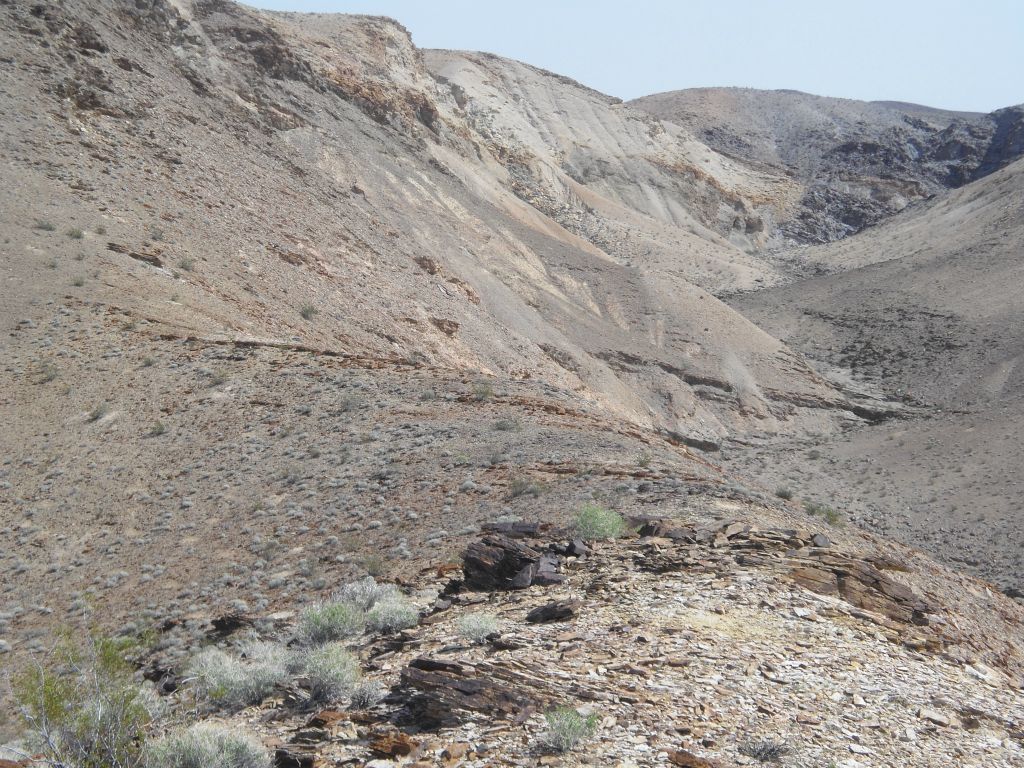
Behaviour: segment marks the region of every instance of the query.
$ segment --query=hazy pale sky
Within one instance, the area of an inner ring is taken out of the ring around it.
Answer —
[[[853,3],[824,0],[635,0],[626,3],[607,0],[312,0],[248,0],[250,5],[281,10],[375,14],[394,17],[409,29],[417,46],[486,51],[520,60],[568,76],[605,93],[627,99],[656,92],[701,86],[736,86],[795,89],[816,94],[870,100],[902,100],[951,109],[984,111],[1024,102],[1024,0],[859,0]]]

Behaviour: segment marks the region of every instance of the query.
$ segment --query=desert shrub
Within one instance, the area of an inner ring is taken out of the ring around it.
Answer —
[[[218,725],[202,723],[167,735],[147,746],[145,752],[147,768],[248,768],[270,768],[272,761],[266,749],[253,737],[240,733],[235,729]]]
[[[473,643],[483,643],[487,637],[498,631],[498,621],[494,615],[483,613],[472,613],[461,616],[457,623],[457,628],[460,636]]]
[[[479,381],[474,384],[472,388],[472,394],[474,399],[480,401],[490,400],[494,395],[494,389],[490,382],[484,381]]]
[[[739,746],[739,752],[744,755],[763,763],[776,763],[781,762],[781,758],[790,752],[789,746],[782,742],[771,740],[764,740],[762,741],[749,741],[744,743]]]
[[[570,751],[582,741],[592,736],[596,729],[598,722],[597,715],[584,716],[571,707],[562,707],[545,713],[548,729],[543,738],[544,745],[550,749],[559,752]]]
[[[372,630],[377,631],[391,632],[414,626],[419,622],[419,611],[402,597],[378,603],[366,613],[367,626]]]
[[[41,662],[12,679],[12,688],[19,712],[27,729],[26,746],[43,757],[42,764],[78,768],[135,768],[142,765],[142,747],[147,726],[160,714],[160,706],[154,691],[135,684],[126,656],[132,644],[125,640],[93,639],[84,651],[66,643],[54,652],[49,665]]]
[[[325,704],[334,702],[350,694],[357,683],[361,674],[358,661],[338,643],[332,643],[310,650],[305,658],[304,670],[309,685],[310,699],[317,704]]]
[[[33,228],[38,230],[50,232],[55,231],[56,227],[53,223],[45,220],[36,220]]]
[[[273,643],[251,643],[244,647],[244,658],[232,655],[213,647],[200,652],[191,662],[190,671],[197,694],[216,708],[233,711],[258,704],[271,692],[276,685],[289,679],[290,655],[286,648]]]
[[[509,483],[509,494],[510,498],[516,498],[526,495],[538,496],[542,493],[542,489],[539,485],[528,478],[520,476],[516,476],[511,479]]]
[[[101,419],[110,412],[110,406],[105,403],[101,403],[92,409],[88,415],[87,420],[89,422],[95,422]]]
[[[780,487],[775,490],[775,495],[779,498],[786,500],[791,500],[793,497],[793,492],[788,488],[784,487]]]
[[[842,514],[833,508],[821,503],[810,501],[804,501],[804,509],[808,514],[824,518],[830,525],[837,526],[841,526],[844,522]]]
[[[386,689],[379,682],[372,680],[367,680],[361,682],[356,685],[351,694],[351,704],[353,708],[360,709],[368,708],[373,706],[383,699],[386,694]]]
[[[359,635],[364,631],[366,624],[366,617],[363,609],[352,603],[332,601],[308,608],[302,614],[299,620],[297,631],[299,640],[307,645],[317,645]]]
[[[379,583],[370,575],[360,580],[344,585],[334,594],[333,600],[342,603],[347,603],[357,606],[363,611],[367,611],[379,603],[400,600],[402,595],[394,584]]]
[[[625,532],[625,524],[623,518],[618,513],[595,504],[588,504],[582,508],[576,517],[573,528],[576,535],[587,540],[591,540],[617,538]]]
[[[66,234],[69,238],[74,239],[83,239],[84,233],[82,229],[75,227],[67,230]]]
[[[313,319],[320,311],[311,303],[305,303],[300,306],[299,313],[303,319],[308,321]]]

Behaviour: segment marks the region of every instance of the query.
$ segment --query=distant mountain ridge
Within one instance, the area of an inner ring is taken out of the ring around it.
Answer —
[[[848,236],[944,189],[955,188],[996,171],[1024,154],[1024,108],[1017,105],[987,114],[951,111],[892,101],[867,102],[818,96],[788,90],[768,91],[740,88],[702,88],[661,93],[634,100],[628,104],[684,127],[714,149],[732,157],[786,171],[804,185],[798,213],[780,226],[781,233],[802,243],[830,242]]]

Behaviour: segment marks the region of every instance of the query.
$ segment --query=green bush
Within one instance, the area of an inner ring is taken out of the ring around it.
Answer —
[[[197,724],[187,729],[174,732],[150,744],[146,749],[146,768],[270,768],[272,761],[268,751],[253,737],[239,733],[237,729],[211,724]]]
[[[27,729],[26,745],[44,757],[43,764],[73,768],[135,768],[142,765],[145,732],[150,723],[160,714],[161,706],[153,689],[136,685],[126,655],[134,645],[127,640],[93,639],[84,651],[65,643],[47,661],[53,662],[52,668],[40,663],[12,679],[12,688],[19,712]]]
[[[791,500],[793,497],[793,492],[788,488],[784,487],[780,487],[775,490],[775,495],[779,498],[786,500]]]
[[[577,515],[573,528],[576,535],[586,540],[610,539],[620,537],[625,531],[625,524],[622,516],[616,512],[594,504],[590,504],[583,507]]]
[[[308,681],[311,701],[320,705],[335,702],[351,693],[359,680],[361,673],[357,659],[337,643],[331,643],[312,650],[305,657],[304,671]]]
[[[545,714],[548,730],[543,739],[545,745],[552,750],[559,752],[570,751],[582,741],[592,736],[596,730],[598,722],[597,715],[582,716],[575,709],[568,707],[561,707]]]

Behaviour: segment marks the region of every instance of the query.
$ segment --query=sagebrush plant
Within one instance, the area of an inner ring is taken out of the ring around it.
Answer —
[[[566,752],[572,750],[582,741],[592,736],[596,730],[599,719],[596,714],[585,716],[580,714],[576,709],[569,707],[561,707],[545,713],[548,729],[543,738],[543,744],[550,749],[559,752]]]
[[[491,635],[498,632],[498,620],[493,614],[481,613],[470,613],[458,618],[457,627],[459,635],[468,641],[475,643],[482,643]]]
[[[193,687],[199,697],[218,709],[234,711],[258,704],[271,692],[276,685],[289,679],[292,664],[290,651],[277,644],[266,642],[254,642],[243,647],[244,657],[234,656],[220,649],[211,647],[203,650],[193,658],[189,668],[189,673],[193,680]]]
[[[351,694],[362,675],[357,659],[339,643],[330,643],[311,650],[306,654],[304,661],[304,673],[309,686],[310,700],[317,704],[326,704],[335,702]]]
[[[419,623],[419,613],[417,609],[402,598],[377,603],[366,613],[367,626],[373,631],[392,632],[414,626]]]
[[[358,581],[343,585],[333,596],[334,601],[341,603],[347,603],[355,605],[366,611],[378,603],[399,600],[403,597],[395,584],[380,584],[372,577],[368,576]]]
[[[622,536],[626,529],[625,522],[620,514],[596,504],[588,504],[583,507],[577,515],[573,527],[575,535],[587,540],[610,539]]]
[[[316,645],[361,635],[366,626],[366,617],[363,609],[351,603],[339,602],[327,602],[305,609],[299,619],[297,630],[298,639],[305,645]]]
[[[152,688],[137,685],[126,657],[136,648],[135,641],[125,639],[91,638],[84,650],[65,640],[44,660],[40,660],[11,680],[12,691],[26,730],[26,745],[44,759],[36,761],[44,765],[74,768],[136,768],[143,765],[143,745],[148,726],[162,714],[161,704]]]
[[[272,764],[271,756],[261,743],[251,736],[239,732],[234,728],[202,723],[183,730],[173,732],[149,744],[145,751],[145,767],[151,768],[270,768]]]

